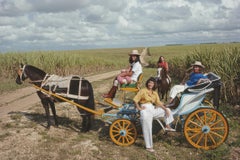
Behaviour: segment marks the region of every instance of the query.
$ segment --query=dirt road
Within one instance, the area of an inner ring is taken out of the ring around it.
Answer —
[[[40,102],[40,100],[37,95],[36,93],[36,89],[33,87],[25,87],[27,88],[18,89],[18,90],[0,95],[0,117],[2,118],[12,112],[23,111],[27,109],[36,103]],[[91,82],[95,81],[99,81],[105,79],[110,78],[117,75],[120,72],[118,71],[113,71],[107,73],[95,75],[94,76],[84,77],[87,79]]]

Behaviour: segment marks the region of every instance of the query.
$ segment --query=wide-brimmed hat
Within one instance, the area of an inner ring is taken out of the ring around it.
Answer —
[[[139,50],[132,50],[132,52],[128,54],[131,56],[131,55],[135,55],[140,56],[139,52],[137,51]]]
[[[195,61],[195,63],[191,65],[194,66],[200,66],[201,68],[205,68],[204,64],[203,66],[202,63],[199,61]]]

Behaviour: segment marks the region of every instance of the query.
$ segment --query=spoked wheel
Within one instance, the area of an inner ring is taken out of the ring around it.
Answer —
[[[221,113],[214,109],[210,108],[200,108],[188,115],[184,125],[184,134],[187,140],[190,144],[196,148],[200,148],[205,150],[214,149],[216,148],[223,143],[226,139],[228,135],[229,129],[228,123],[226,119]]]
[[[112,141],[116,144],[120,146],[127,146],[132,145],[135,141],[137,137],[137,131],[135,126],[130,120],[124,119],[116,119],[111,125],[109,131],[110,136]]]

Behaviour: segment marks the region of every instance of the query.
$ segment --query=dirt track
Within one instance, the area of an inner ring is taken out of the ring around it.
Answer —
[[[12,112],[23,111],[27,109],[36,103],[40,102],[40,100],[37,95],[36,93],[36,89],[33,87],[25,87],[27,88],[18,89],[18,90],[0,95],[0,117],[2,118]],[[118,74],[120,72],[118,71],[114,71],[106,73],[97,75],[86,77],[84,77],[90,81],[90,82],[103,80],[104,79],[110,78]]]

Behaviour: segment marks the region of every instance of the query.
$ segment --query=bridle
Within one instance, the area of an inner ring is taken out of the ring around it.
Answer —
[[[26,74],[25,73],[25,64],[24,66],[19,68],[17,72],[18,76],[19,74],[20,80],[22,82],[27,78],[28,78]]]
[[[18,69],[17,73],[19,76],[20,82],[23,83],[28,77],[25,72],[25,69],[26,65],[24,65]],[[45,82],[50,75],[46,74],[44,78],[45,79],[37,80],[33,80],[35,81],[30,80],[29,83],[41,83],[41,85],[42,87],[44,83],[42,82]]]

